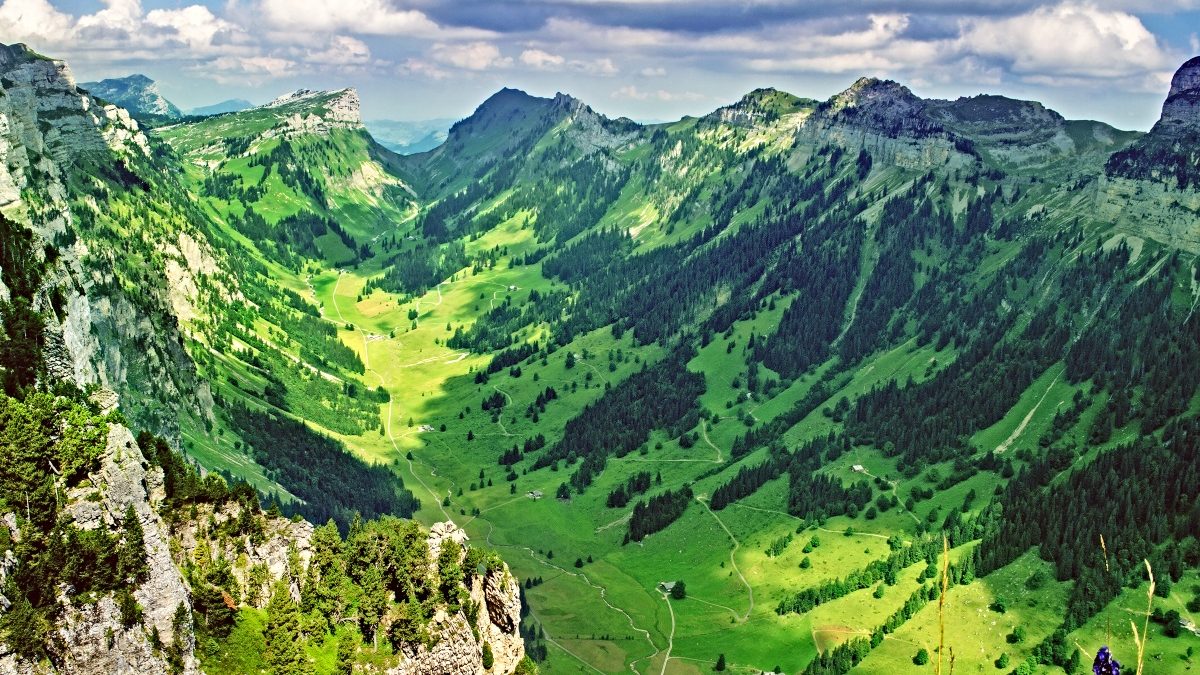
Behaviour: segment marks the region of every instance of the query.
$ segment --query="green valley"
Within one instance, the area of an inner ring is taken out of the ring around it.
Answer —
[[[71,236],[124,263],[107,280],[172,337],[122,343],[174,357],[188,377],[171,388],[95,376],[86,383],[115,390],[130,426],[159,434],[205,471],[254,488],[271,514],[336,524],[324,534],[340,548],[414,535],[387,517],[411,518],[427,528],[451,520],[481,552],[480,580],[507,564],[520,585],[522,649],[543,673],[862,672],[1084,672],[1101,645],[1134,662],[1151,582],[1145,672],[1181,672],[1195,665],[1200,579],[1200,196],[1188,173],[1200,120],[1175,111],[1147,134],[1067,119],[1039,104],[995,96],[924,100],[899,83],[865,78],[824,102],[762,88],[706,116],[650,125],[606,117],[566,94],[543,99],[506,88],[484,102],[434,149],[402,157],[379,145],[360,123],[356,91],[298,92],[248,110],[170,121],[145,133],[149,149],[102,186],[64,170]],[[199,655],[208,672],[238,672],[272,609],[250,603],[229,640]],[[342,641],[362,640],[361,672],[394,655],[352,629],[330,628],[307,647],[316,672],[332,673]],[[1197,95],[1195,58],[1182,67],[1167,101]],[[4,216],[36,225],[46,197],[27,189],[28,211]],[[48,298],[34,304],[54,329],[71,315]],[[374,582],[346,552],[358,593]],[[418,601],[395,595],[397,617]],[[5,301],[6,330],[19,316]],[[448,590],[435,602],[460,607]],[[4,281],[16,293],[7,258]]]

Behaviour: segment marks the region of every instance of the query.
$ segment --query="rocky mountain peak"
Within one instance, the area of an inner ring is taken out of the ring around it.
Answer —
[[[809,99],[803,99],[784,91],[767,87],[755,89],[746,94],[734,104],[720,108],[711,113],[707,117],[722,123],[749,126],[771,121],[783,115],[814,107],[816,102]]]
[[[895,81],[864,77],[854,82],[848,89],[836,95],[820,106],[819,116],[825,123],[868,131],[890,137],[901,137],[923,138],[944,132],[943,126],[928,115],[929,102],[915,95],[911,90]]]
[[[357,125],[361,125],[360,99],[356,90],[351,87],[339,90],[329,91],[319,91],[300,89],[281,96],[260,107],[265,108],[303,108],[320,109],[320,116],[332,122],[339,122]]]
[[[923,107],[924,102],[905,86],[891,80],[882,80],[870,77],[862,77],[855,81],[849,88],[832,98],[830,103],[833,110],[843,110],[852,108],[871,109],[879,109],[888,108],[909,110]]]
[[[135,116],[148,116],[170,120],[182,118],[182,111],[162,95],[155,81],[143,74],[133,74],[125,77],[105,79],[100,81],[81,83],[81,87],[100,98],[125,108]]]
[[[1156,132],[1172,131],[1188,128],[1200,127],[1200,56],[1188,60],[1178,69],[1173,77],[1167,99],[1164,103],[1160,120],[1155,127]]]
[[[1171,87],[1169,92],[1169,96],[1173,96],[1185,92],[1194,91],[1200,89],[1200,56],[1197,56],[1184,63],[1177,71],[1173,77]]]

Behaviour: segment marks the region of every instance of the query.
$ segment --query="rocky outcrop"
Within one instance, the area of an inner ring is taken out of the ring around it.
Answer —
[[[484,675],[488,673],[511,673],[524,656],[524,644],[518,630],[520,619],[520,597],[519,586],[505,564],[482,574],[470,569],[469,602],[480,609],[473,626],[463,612],[449,614],[444,610],[438,610],[430,626],[431,645],[407,645],[403,648],[401,663],[388,672],[392,675]],[[463,544],[463,562],[466,557],[467,534],[450,521],[434,524],[427,539],[432,565],[448,540]],[[495,662],[490,670],[482,667],[483,644],[488,644]]]
[[[1188,130],[1194,131],[1200,128],[1200,55],[1184,63],[1177,71],[1173,77],[1167,99],[1164,102],[1160,119],[1152,130],[1151,134],[1176,134]]]
[[[360,100],[356,90],[348,88],[335,91],[314,91],[302,89],[277,98],[260,108],[276,111],[281,115],[281,123],[263,134],[264,139],[278,136],[287,137],[303,134],[325,134],[334,129],[363,129],[360,111]]]
[[[820,105],[814,113],[806,118],[796,134],[800,153],[830,143],[851,150],[866,149],[875,161],[907,169],[926,170],[935,167],[953,169],[973,165],[976,160],[971,144],[947,129],[928,114],[929,103],[895,81],[861,78],[849,88]]]
[[[223,558],[231,563],[231,571],[238,585],[238,594],[246,605],[263,608],[270,596],[271,586],[280,579],[288,579],[293,598],[299,601],[300,595],[298,580],[303,579],[312,555],[312,540],[314,526],[306,520],[293,520],[280,517],[266,518],[262,533],[254,536],[217,537],[211,529],[238,519],[242,511],[237,503],[230,503],[214,512],[210,505],[197,508],[196,516],[178,526],[175,533],[183,559],[198,561],[202,555],[212,562]],[[293,552],[300,569],[292,569]]]
[[[150,467],[127,427],[112,424],[99,466],[82,485],[67,492],[66,517],[75,527],[87,530],[102,529],[117,533],[127,509],[131,508],[142,528],[148,576],[132,593],[143,612],[141,624],[125,627],[112,593],[91,602],[73,601],[62,595],[63,617],[55,628],[55,662],[61,665],[61,671],[86,675],[108,673],[165,674],[171,671],[163,652],[154,645],[150,636],[155,633],[163,645],[179,644],[184,673],[198,673],[190,621],[191,602],[188,589],[171,556],[169,531],[156,509],[164,496],[162,469]],[[40,668],[10,655],[0,659],[0,674],[41,672]],[[189,617],[182,634],[176,636],[175,617],[181,605]]]

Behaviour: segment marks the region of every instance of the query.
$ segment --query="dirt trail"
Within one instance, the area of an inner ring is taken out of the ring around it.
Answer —
[[[389,383],[381,374],[370,366],[368,335],[362,328],[351,322],[346,322],[337,303],[337,289],[343,275],[340,272],[331,295],[331,302],[337,315],[344,325],[352,325],[363,337],[363,361],[365,370],[378,378],[382,387],[387,391],[390,391]],[[442,505],[442,500],[436,492],[418,475],[412,462],[405,452],[404,456],[412,476],[432,497],[437,507],[449,522],[454,522],[453,518]],[[394,405],[394,397],[389,396],[387,421],[385,427],[388,440],[397,454],[402,453],[392,430],[392,425]]]
[[[1041,397],[1025,416],[1021,422],[1013,431],[995,450],[995,454],[1003,454],[1022,434],[1061,376],[1061,371],[1049,384]]]
[[[673,648],[673,638],[676,626],[676,622],[672,604],[668,593],[660,591],[667,604],[669,610],[671,621],[671,629],[668,635],[668,642],[661,668],[660,675],[665,675],[667,664],[671,657],[671,652]]]
[[[749,601],[748,607],[744,615],[738,617],[740,621],[746,621],[752,612],[754,607],[754,600],[753,589],[739,569],[737,565],[735,557],[737,552],[740,548],[740,543],[715,512],[711,509],[706,501],[699,496],[695,498],[697,502],[701,503],[709,514],[712,515],[719,525],[725,532],[733,544],[733,547],[730,553],[730,561],[734,571],[747,589]]]

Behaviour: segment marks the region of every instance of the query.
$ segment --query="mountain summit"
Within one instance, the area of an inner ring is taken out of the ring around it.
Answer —
[[[1109,175],[1168,183],[1182,189],[1200,187],[1200,57],[1194,57],[1182,65],[1175,74],[1159,120],[1148,133],[1128,148],[1113,155],[1107,163],[1106,170]]]
[[[125,108],[136,118],[152,121],[167,121],[176,120],[182,117],[181,110],[162,95],[156,82],[143,74],[134,74],[126,77],[106,79],[94,82],[82,82],[79,86],[100,98]]]
[[[1200,55],[1184,63],[1175,73],[1167,99],[1164,103],[1160,119],[1153,131],[1159,132],[1187,127],[1200,126]]]

